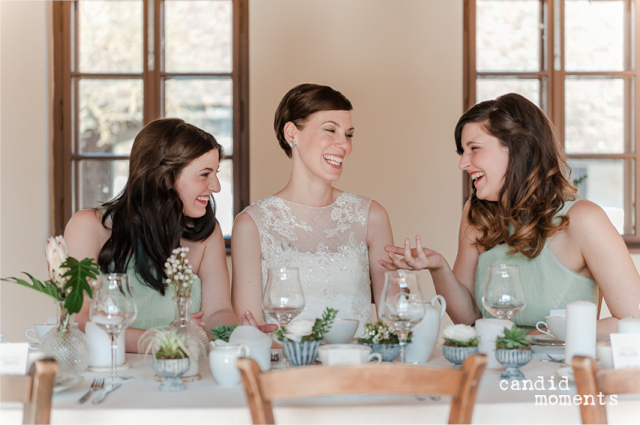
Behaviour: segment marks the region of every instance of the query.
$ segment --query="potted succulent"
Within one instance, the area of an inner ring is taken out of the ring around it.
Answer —
[[[233,332],[239,325],[235,324],[236,325],[224,325],[218,326],[210,330],[210,332],[213,336],[212,340],[216,340],[220,339],[226,342],[229,342],[229,338]]]
[[[283,347],[284,354],[294,366],[308,365],[314,362],[317,356],[318,349],[325,335],[329,330],[338,311],[330,308],[326,308],[321,319],[309,320],[301,319],[292,321],[289,325],[285,326],[273,332]]]
[[[357,339],[360,344],[368,346],[372,348],[372,353],[378,353],[382,356],[382,360],[389,362],[397,358],[400,353],[400,349],[399,340],[396,332],[383,321],[379,321],[374,323],[365,322],[363,335]],[[410,332],[407,338],[407,343],[410,343],[413,334]]]
[[[504,335],[496,338],[496,359],[507,368],[501,375],[501,379],[514,380],[519,380],[524,379],[524,375],[518,368],[525,365],[532,359],[532,353],[530,341],[526,337],[526,331],[522,328],[514,326],[510,329],[505,327],[503,333]]]
[[[443,332],[444,339],[443,354],[446,359],[455,364],[458,369],[466,358],[474,354],[478,353],[478,346],[479,342],[476,331],[473,327],[462,324],[448,326]]]
[[[153,367],[158,376],[165,378],[159,388],[162,391],[181,391],[186,388],[184,383],[178,378],[189,370],[192,354],[189,348],[189,335],[170,326],[168,329],[151,329],[146,331],[140,339],[138,345],[139,351],[147,354],[152,353],[153,357]]]

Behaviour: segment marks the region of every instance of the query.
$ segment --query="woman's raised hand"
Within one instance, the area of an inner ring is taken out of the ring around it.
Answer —
[[[414,270],[420,270],[438,268],[441,264],[441,255],[435,251],[431,250],[427,248],[423,248],[420,236],[416,234],[416,248],[412,249],[409,237],[405,239],[404,247],[398,247],[390,245],[385,246],[385,250],[388,254],[390,262],[380,259],[378,261],[381,265],[389,270],[405,269]],[[402,255],[405,258],[400,258],[396,255]]]

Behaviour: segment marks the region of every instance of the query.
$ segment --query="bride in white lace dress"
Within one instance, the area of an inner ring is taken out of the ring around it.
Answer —
[[[351,103],[345,96],[330,87],[304,83],[289,91],[282,100],[277,110],[274,125],[280,146],[292,160],[292,171],[288,184],[276,194],[252,204],[236,217],[232,235],[232,257],[233,277],[232,300],[235,312],[247,322],[274,323],[271,318],[263,316],[261,309],[262,291],[266,284],[267,269],[277,267],[299,267],[306,304],[300,318],[317,318],[327,306],[340,310],[337,317],[359,319],[358,336],[365,321],[371,321],[371,293],[377,304],[383,287],[385,269],[375,260],[385,255],[384,246],[393,242],[388,215],[380,204],[368,198],[338,190],[332,186],[340,177],[352,148],[353,127],[351,123]]]

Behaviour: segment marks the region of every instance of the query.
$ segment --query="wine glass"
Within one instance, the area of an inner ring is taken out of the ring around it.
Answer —
[[[90,306],[90,320],[108,333],[111,341],[112,361],[111,375],[105,382],[111,385],[118,384],[136,378],[130,377],[121,377],[117,375],[116,366],[116,356],[118,335],[135,320],[137,309],[133,297],[127,274],[112,273],[98,276],[98,286]]]
[[[303,311],[305,305],[305,301],[303,292],[299,277],[299,270],[296,268],[272,268],[268,270],[268,277],[262,303],[263,310],[266,314],[275,319],[281,328],[286,325],[294,318]],[[285,368],[289,367],[289,362],[283,355],[280,367]]]
[[[426,309],[418,281],[418,272],[410,271],[400,269],[395,271],[385,272],[385,282],[380,304],[380,316],[395,329],[399,339],[401,363],[405,363],[405,348],[407,344],[407,338],[411,328],[420,322],[426,313]]]
[[[524,290],[520,276],[519,265],[509,265],[501,264],[499,265],[489,265],[489,272],[482,300],[483,307],[494,316],[499,319],[511,320],[516,314],[523,310],[526,304]]]

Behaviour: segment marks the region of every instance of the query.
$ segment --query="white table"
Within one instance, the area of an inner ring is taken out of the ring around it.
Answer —
[[[159,382],[155,381],[150,359],[137,355],[127,355],[127,360],[133,367],[124,373],[138,378],[110,394],[102,404],[94,405],[90,401],[82,405],[76,403],[89,386],[96,373],[84,373],[84,381],[72,388],[54,395],[52,417],[52,424],[111,424],[146,423],[150,424],[207,423],[251,424],[250,416],[242,386],[223,387],[216,384],[206,363],[200,365],[201,381],[187,383],[187,391],[175,393],[158,392]],[[350,397],[290,401],[274,403],[274,411],[277,422],[284,423],[444,423],[448,422],[449,399],[420,401],[411,396],[354,396]],[[545,390],[504,390],[500,388],[500,371],[487,370],[480,385],[473,417],[473,423],[580,423],[579,406],[574,404],[564,405],[536,405],[536,395],[549,396],[569,395],[573,398],[576,393],[575,386],[571,383],[568,389],[558,389],[559,377],[554,374],[559,364],[542,362],[543,353],[536,353],[532,362],[521,368],[527,379],[537,380],[540,375],[544,378]],[[640,396],[619,397],[617,406],[607,405],[609,424],[622,423],[637,424],[640,417]],[[21,422],[21,405],[3,404],[0,413],[0,422],[4,425]],[[438,347],[428,365],[451,368]],[[557,389],[551,389],[550,377]]]

